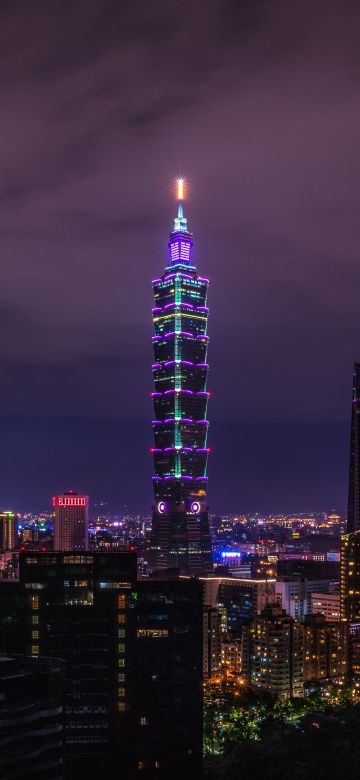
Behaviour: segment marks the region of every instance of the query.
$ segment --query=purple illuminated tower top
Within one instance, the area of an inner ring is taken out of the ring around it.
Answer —
[[[155,498],[151,539],[152,569],[160,569],[178,567],[184,572],[201,573],[211,569],[211,547],[206,502],[207,474],[207,407],[209,394],[207,390],[207,348],[208,344],[207,327],[208,314],[207,299],[208,279],[198,276],[192,258],[193,242],[183,210],[184,181],[178,180],[178,211],[168,246],[168,263],[161,278],[153,280],[155,306],[153,310],[154,336],[154,359],[153,370],[155,390],[153,394],[154,410],[153,428],[155,445],[152,449],[155,473],[153,479]]]

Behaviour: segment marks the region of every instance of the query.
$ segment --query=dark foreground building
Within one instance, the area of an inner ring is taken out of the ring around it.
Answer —
[[[211,569],[211,544],[206,499],[207,477],[206,473],[208,452],[207,441],[208,422],[207,415],[208,392],[207,387],[208,364],[206,360],[208,343],[207,326],[208,313],[207,300],[208,279],[199,276],[192,259],[193,242],[183,212],[183,186],[180,180],[178,187],[179,205],[168,247],[169,259],[163,275],[153,281],[154,300],[153,317],[155,335],[153,336],[154,358],[153,370],[155,389],[153,393],[154,413],[153,427],[155,444],[152,450],[155,472],[153,479],[155,499],[151,540],[151,566],[155,570],[179,567],[183,573],[201,574]]]
[[[58,659],[30,658],[15,658],[2,655],[0,659],[0,779],[5,780],[60,780],[63,776],[63,690],[65,675],[64,662]]]
[[[132,759],[130,744],[133,740],[133,717],[131,707],[131,667],[133,662],[135,631],[135,615],[136,555],[131,553],[92,554],[88,553],[34,553],[20,553],[20,584],[26,603],[26,652],[35,657],[44,655],[63,658],[66,664],[66,681],[64,701],[65,719],[65,736],[64,743],[67,777],[75,777],[81,771],[85,776],[108,766],[120,753],[123,772],[130,772]]]
[[[139,767],[151,775],[155,773],[168,778],[200,777],[202,762],[202,627],[203,613],[201,584],[196,579],[181,581],[150,581],[138,583],[137,626],[137,648],[136,657],[137,679],[135,698],[139,726],[137,747]]]
[[[198,777],[201,770],[202,742],[202,635],[203,612],[201,584],[196,579],[136,581],[136,555],[132,553],[91,553],[85,552],[20,553],[20,583],[15,583],[6,607],[9,588],[0,589],[1,620],[5,626],[8,618],[15,623],[16,631],[0,633],[0,648],[17,645],[19,652],[26,652],[35,660],[44,656],[64,659],[64,778],[98,777],[102,771],[109,772],[115,764],[124,778],[131,778],[141,772],[143,777],[183,777],[186,772]]]
[[[347,519],[347,534],[342,537],[341,542],[341,619],[346,631],[348,671],[349,677],[359,682],[360,678],[360,469],[360,363],[354,363],[353,377],[351,426],[349,472],[348,510]]]

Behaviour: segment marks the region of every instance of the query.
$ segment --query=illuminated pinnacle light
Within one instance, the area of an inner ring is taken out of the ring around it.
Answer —
[[[177,216],[174,221],[174,232],[187,232],[187,220],[184,215],[183,210],[183,202],[185,198],[185,178],[181,177],[176,180],[176,191],[178,203],[178,211]]]
[[[178,178],[177,181],[177,198],[179,201],[184,199],[185,189],[185,180],[182,178]]]

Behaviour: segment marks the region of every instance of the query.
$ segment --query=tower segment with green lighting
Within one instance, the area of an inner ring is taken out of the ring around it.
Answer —
[[[208,312],[207,295],[209,280],[198,275],[192,259],[193,242],[183,210],[184,180],[178,180],[178,211],[168,245],[168,263],[162,276],[153,280],[154,302],[153,314],[154,332],[153,340],[154,352],[153,374],[154,378],[154,418],[153,422],[154,444],[152,450],[154,461],[154,474],[153,479],[155,499],[151,539],[151,564],[153,569],[179,567],[183,572],[200,573],[211,570],[211,545],[206,501],[208,448],[207,443],[208,422],[207,417],[208,396],[207,381],[208,370],[207,355],[208,340],[207,329]]]

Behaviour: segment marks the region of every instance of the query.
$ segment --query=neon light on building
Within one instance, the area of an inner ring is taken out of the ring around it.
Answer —
[[[207,379],[208,372],[207,353],[208,344],[207,325],[208,315],[207,296],[209,279],[198,276],[192,257],[193,251],[192,235],[188,229],[183,203],[185,195],[184,180],[180,178],[177,183],[178,208],[168,246],[168,263],[162,276],[153,280],[154,306],[152,310],[154,329],[153,343],[154,355],[153,371],[154,389],[152,393],[154,408],[153,432],[155,445],[151,450],[154,461],[154,473],[153,482],[155,498],[151,542],[152,568],[180,567],[184,571],[203,572],[211,569],[211,546],[206,503],[207,459],[210,450],[207,446],[207,406],[208,402]]]

